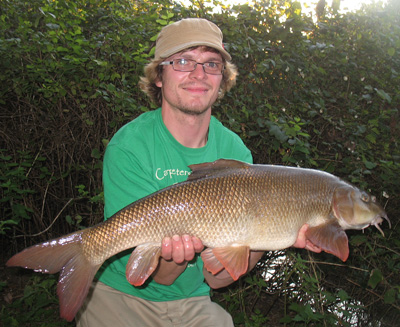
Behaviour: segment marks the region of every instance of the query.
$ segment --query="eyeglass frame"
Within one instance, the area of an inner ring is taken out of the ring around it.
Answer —
[[[168,61],[164,61],[159,64],[160,66],[167,65],[172,65],[172,67],[174,71],[187,72],[192,72],[196,70],[198,64],[202,65],[204,73],[212,75],[223,75],[224,69],[225,69],[225,65],[221,62],[216,62],[212,61],[201,63],[196,61],[192,59],[182,58],[178,58]],[[184,60],[195,63],[193,69],[191,70],[179,70],[175,68],[174,63],[174,62],[178,60]],[[222,66],[220,73],[217,74],[213,73],[206,72],[206,68],[205,65],[207,64],[210,63],[221,64]]]

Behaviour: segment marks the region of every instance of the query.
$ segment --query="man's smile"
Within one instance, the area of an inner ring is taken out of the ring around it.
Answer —
[[[186,91],[193,93],[204,94],[209,91],[209,87],[197,85],[183,85],[182,88],[183,89]]]

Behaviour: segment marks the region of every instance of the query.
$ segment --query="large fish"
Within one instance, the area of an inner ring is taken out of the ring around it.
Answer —
[[[20,266],[44,273],[60,273],[57,291],[60,301],[60,316],[71,321],[83,303],[95,274],[105,260],[124,250],[135,247],[126,267],[127,281],[136,286],[142,285],[158,265],[162,239],[166,236],[189,234],[199,237],[207,248],[202,254],[205,268],[215,274],[225,267],[235,281],[247,271],[249,250],[280,250],[291,246],[296,241],[299,229],[307,222],[310,226],[306,235],[313,244],[345,261],[349,255],[348,240],[344,229],[363,229],[373,224],[382,232],[378,225],[385,219],[390,223],[382,207],[368,194],[330,174],[316,170],[268,165],[252,165],[237,161],[223,160],[190,166],[192,172],[187,181],[168,187],[133,203],[98,225],[30,247],[15,255],[7,262],[7,266]]]

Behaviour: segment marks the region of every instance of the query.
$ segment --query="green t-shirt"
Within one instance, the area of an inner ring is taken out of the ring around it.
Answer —
[[[188,165],[206,162],[211,162],[221,158],[234,159],[252,163],[252,155],[237,135],[223,126],[214,116],[211,119],[207,144],[201,148],[186,148],[174,139],[162,121],[161,108],[143,114],[120,129],[110,141],[105,154],[103,170],[103,177],[105,201],[105,219],[109,218],[116,212],[133,202],[141,198],[173,184],[185,181],[190,173]],[[106,261],[100,269],[97,276],[100,281],[122,292],[145,299],[153,301],[164,301],[175,300],[197,296],[209,295],[209,286],[205,283],[202,271],[203,263],[198,254],[171,286],[160,285],[150,278],[142,287],[135,287],[126,281],[125,270],[132,249],[120,253]]]

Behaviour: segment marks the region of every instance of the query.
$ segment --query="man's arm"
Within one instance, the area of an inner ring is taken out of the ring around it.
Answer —
[[[196,237],[192,237],[188,235],[184,235],[181,237],[176,235],[171,238],[168,237],[163,239],[161,258],[158,266],[156,270],[153,274],[153,279],[158,283],[166,285],[171,285],[187,267],[188,262],[192,260],[196,253],[200,253],[204,248],[201,240]],[[204,267],[203,272],[205,279],[211,288],[220,288],[225,287],[235,282],[225,269],[215,275],[211,274]],[[304,224],[299,231],[297,239],[293,246],[299,248],[303,248],[317,253],[321,252],[321,249],[310,242],[306,237],[306,233],[309,227],[309,224]],[[249,266],[247,272],[251,271],[261,258],[264,252],[262,251],[250,251]]]

